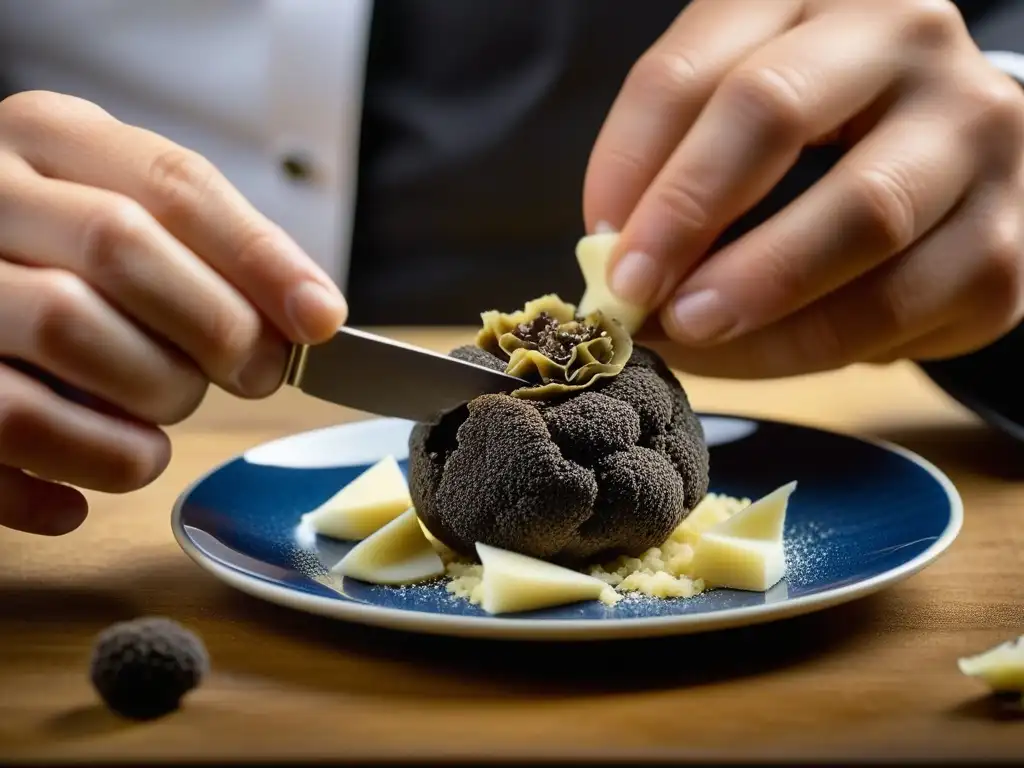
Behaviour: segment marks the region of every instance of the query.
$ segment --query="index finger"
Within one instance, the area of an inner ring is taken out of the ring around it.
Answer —
[[[281,228],[264,216],[204,157],[150,131],[124,124],[91,103],[71,97],[40,93],[25,97],[0,128],[4,140],[42,174],[123,194],[139,202],[172,234],[232,283],[292,341],[314,343],[329,338],[346,318],[347,306],[336,285]]]
[[[634,303],[653,307],[661,304],[681,278],[688,274],[724,229],[764,197],[786,174],[808,142],[844,124],[881,94],[894,77],[891,26],[866,13],[849,13],[842,16],[820,16],[790,30],[745,59],[724,78],[694,126],[644,194],[623,230],[620,247],[628,253],[613,262],[610,284],[619,296]]]
[[[699,115],[720,80],[735,65],[763,43],[792,26],[800,16],[802,4],[791,0],[699,0],[689,5],[631,69],[599,133],[590,156],[584,184],[584,214],[588,232],[595,232],[599,221],[620,229],[643,194]]]

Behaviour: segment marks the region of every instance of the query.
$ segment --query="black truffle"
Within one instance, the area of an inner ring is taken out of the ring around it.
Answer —
[[[709,457],[701,424],[679,382],[655,352],[636,346],[632,356],[618,376],[596,382],[589,389],[550,401],[522,399],[500,394],[480,396],[435,424],[414,426],[410,439],[410,493],[421,520],[434,536],[456,551],[473,557],[478,542],[569,565],[619,554],[637,555],[662,543],[708,491]],[[477,347],[454,349],[451,355],[498,368],[502,361]]]
[[[198,686],[209,668],[208,656],[202,641],[193,633],[172,620],[157,617],[137,619],[112,625],[99,634],[94,644],[90,673],[91,681],[104,702],[111,710],[124,717],[139,720],[153,719],[176,710],[187,693]]]

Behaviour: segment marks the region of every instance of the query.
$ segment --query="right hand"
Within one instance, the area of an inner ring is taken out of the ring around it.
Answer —
[[[336,286],[281,230],[256,211],[207,160],[151,132],[123,124],[97,106],[77,98],[44,92],[23,92],[0,102],[0,358],[16,361],[0,367],[0,525],[55,536],[77,528],[85,518],[88,502],[74,486],[119,494],[145,486],[162,472],[170,459],[170,441],[160,427],[181,421],[197,408],[211,382],[241,397],[269,396],[279,386],[290,342],[317,343],[328,339],[346,318],[347,306]],[[28,372],[35,368],[96,399],[93,405],[63,397]]]

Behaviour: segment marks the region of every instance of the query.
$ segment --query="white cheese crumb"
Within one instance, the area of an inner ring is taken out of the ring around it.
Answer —
[[[607,583],[609,587],[600,598],[601,603],[612,606],[630,592],[654,598],[689,598],[704,592],[706,587],[702,579],[693,579],[689,568],[693,559],[693,546],[700,534],[749,505],[752,501],[715,494],[708,494],[660,547],[653,547],[638,557],[620,557],[608,563],[590,565],[585,572]],[[447,591],[456,598],[469,600],[473,605],[480,605],[482,598],[482,565],[453,557],[449,551],[441,554],[446,561]]]

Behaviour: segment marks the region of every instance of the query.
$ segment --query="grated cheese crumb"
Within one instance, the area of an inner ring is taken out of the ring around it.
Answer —
[[[585,571],[609,585],[599,599],[603,603],[612,607],[629,592],[653,598],[689,598],[705,592],[706,586],[702,579],[694,579],[689,569],[693,559],[693,547],[702,533],[749,505],[752,500],[709,493],[694,509],[661,546],[651,548],[638,557],[620,557],[607,563],[590,565]],[[468,600],[478,606],[482,601],[482,565],[458,558],[446,548],[439,552],[446,563],[446,575],[450,579],[445,589],[456,598]]]
[[[689,569],[693,559],[693,547],[700,535],[750,504],[750,499],[741,499],[715,494],[708,494],[676,529],[660,547],[653,547],[638,557],[621,557],[607,563],[590,566],[588,572],[621,592],[633,592],[655,598],[689,598],[701,593],[707,588],[702,579],[693,579]]]
[[[446,575],[451,579],[446,586],[446,590],[457,598],[468,599],[474,606],[482,603],[482,585],[483,565],[457,559],[453,559],[446,563]]]

